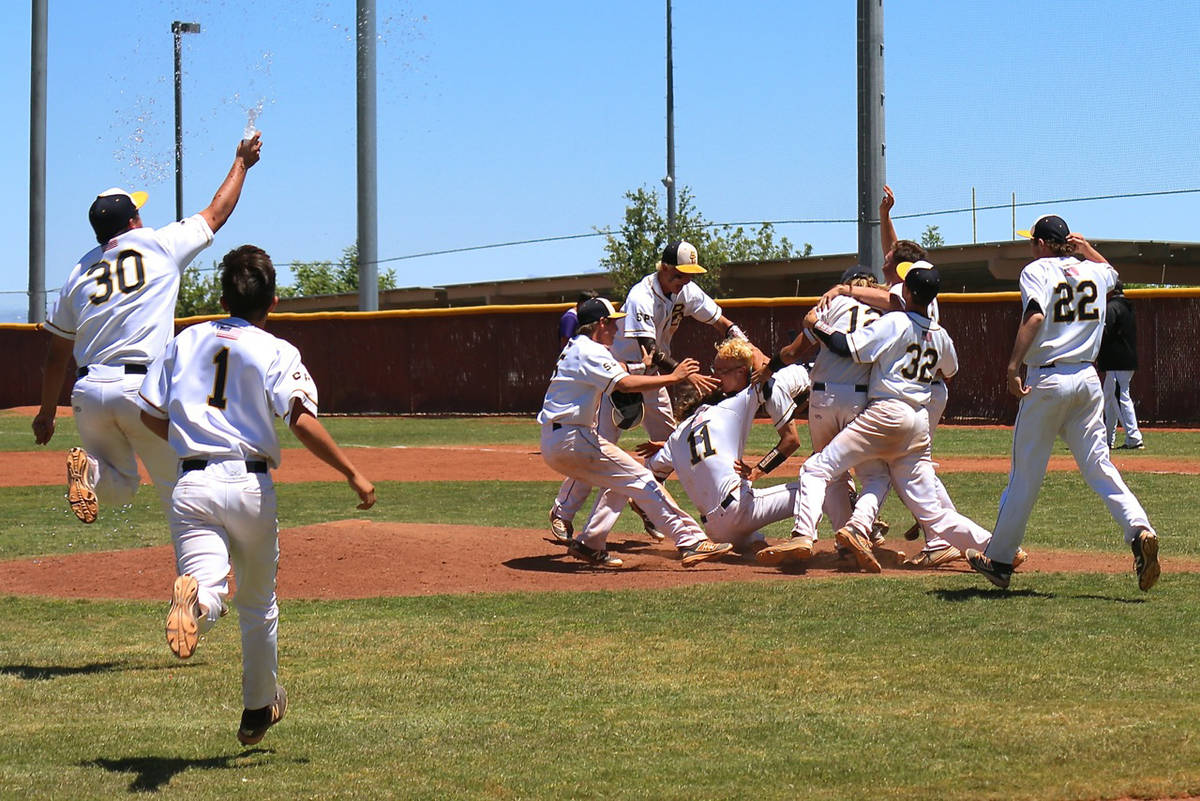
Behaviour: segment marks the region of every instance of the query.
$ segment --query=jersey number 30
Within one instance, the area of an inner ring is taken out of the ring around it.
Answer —
[[[95,263],[87,270],[86,275],[95,279],[98,289],[97,293],[89,296],[90,302],[96,305],[102,304],[112,297],[114,289],[113,279],[115,274],[117,288],[124,294],[130,294],[141,288],[145,283],[145,270],[142,254],[134,250],[124,250],[118,254],[114,264],[103,260]],[[129,273],[131,266],[133,274],[131,281]]]

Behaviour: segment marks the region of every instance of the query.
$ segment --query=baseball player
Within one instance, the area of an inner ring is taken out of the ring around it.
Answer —
[[[603,436],[598,429],[597,413],[602,396],[614,391],[650,392],[685,380],[699,369],[695,359],[686,359],[674,365],[670,373],[654,375],[633,375],[609,349],[617,335],[619,314],[608,300],[599,297],[582,303],[579,310],[579,332],[561,353],[537,420],[542,425],[541,452],[548,466],[574,480],[611,491],[622,505],[626,498],[633,500],[649,517],[657,529],[673,537],[685,567],[728,553],[732,545],[713,543],[644,466]],[[624,562],[606,551],[607,530],[589,524],[581,534],[567,543],[570,555],[596,566],[618,569]]]
[[[812,366],[812,392],[809,402],[809,431],[814,452],[821,450],[863,410],[867,403],[871,366],[834,353],[827,347],[821,347]],[[865,266],[854,266],[844,272],[837,287],[846,287],[846,294],[827,294],[825,317],[833,328],[847,335],[871,324],[881,316],[879,310],[855,300],[849,292],[856,288],[876,286]],[[848,525],[858,506],[853,480],[847,471],[829,482],[823,509],[835,531]],[[811,534],[793,532],[793,541],[783,550],[769,548],[759,552],[757,559],[763,564],[774,565],[786,561],[797,561],[809,558],[817,535],[815,527]],[[889,478],[886,464],[878,460],[867,460],[854,469],[866,491],[886,495]],[[816,337],[807,329],[780,352],[781,361],[767,365],[767,370],[796,361],[810,339]],[[867,532],[873,531],[873,520],[859,516],[854,524]],[[864,503],[861,514],[867,514],[870,507]]]
[[[141,425],[136,395],[149,364],[158,357],[174,334],[174,314],[182,270],[206,247],[231,215],[239,199],[248,170],[259,160],[261,141],[259,133],[239,142],[233,164],[208,206],[199,213],[156,230],[144,227],[139,213],[148,195],[114,188],[101,193],[90,206],[89,219],[99,245],[83,255],[64,282],[56,307],[44,327],[52,335],[44,367],[40,410],[31,423],[37,444],[46,445],[54,434],[57,401],[72,353],[77,366],[77,379],[70,399],[83,448],[71,448],[67,457],[68,501],[78,520],[91,524],[98,515],[98,498],[108,505],[130,504],[139,484],[136,456],[140,456],[165,506],[169,502],[176,475],[176,459],[170,448]]]
[[[1097,369],[1104,373],[1103,387],[1106,440],[1111,451],[1114,446],[1118,420],[1125,432],[1125,440],[1121,448],[1139,450],[1144,448],[1143,438],[1137,423],[1136,413],[1129,389],[1132,377],[1137,368],[1137,347],[1136,320],[1131,302],[1124,295],[1122,282],[1118,280],[1109,294],[1107,302],[1104,329],[1096,364]]]
[[[902,292],[904,276],[914,265],[929,266],[927,251],[915,241],[899,239],[890,215],[896,198],[890,187],[885,185],[879,209],[882,248],[885,254],[883,269],[886,287],[871,286],[858,289],[836,286],[823,296],[822,305],[839,294],[844,293],[883,312],[905,310]],[[915,522],[904,534],[905,540],[914,540],[923,533],[926,541],[924,548],[905,564],[914,567],[934,567],[963,557],[961,552],[924,530]],[[937,376],[930,386],[931,396],[927,410],[930,420],[930,434],[932,438],[948,404],[948,386],[944,376]],[[953,503],[939,478],[937,482],[938,494],[943,504],[953,508]],[[935,323],[940,322],[940,310],[936,297],[928,308],[928,316]]]
[[[197,648],[199,635],[211,628],[226,610],[229,589],[227,579],[232,562],[242,643],[243,712],[236,738],[244,745],[256,744],[284,716],[288,697],[278,681],[276,573],[279,554],[275,491],[269,469],[278,466],[281,454],[272,419],[282,416],[304,446],[344,475],[360,499],[358,509],[367,509],[376,502],[373,485],[355,469],[317,419],[317,390],[295,347],[261,329],[275,302],[275,271],[267,253],[248,244],[227,253],[222,262],[222,304],[231,317],[195,325],[182,331],[151,366],[139,393],[145,426],[167,442],[177,456],[178,482],[174,485],[168,516],[178,569],[165,628],[169,647],[181,659],[189,658]]]
[[[966,553],[970,565],[1001,589],[1010,586],[1013,556],[1024,537],[1027,522],[1041,485],[1056,436],[1066,441],[1088,485],[1104,500],[1107,509],[1123,530],[1124,539],[1132,551],[1140,590],[1150,590],[1160,575],[1158,538],[1143,508],[1111,462],[1105,434],[1100,380],[1093,366],[1105,322],[1106,296],[1118,279],[1116,270],[1079,234],[1071,233],[1063,218],[1047,214],[1021,235],[1029,237],[1034,258],[1020,275],[1022,318],[1007,367],[1007,387],[1021,401],[1013,431],[1012,461],[1009,482],[1002,495],[993,536],[985,551],[971,550]],[[1023,362],[1027,370],[1023,381],[1020,371]]]
[[[653,359],[643,372],[648,375],[671,373],[677,363],[670,355],[670,343],[684,316],[709,324],[725,335],[744,336],[739,328],[723,315],[721,308],[700,288],[692,282],[693,276],[707,272],[699,263],[697,249],[685,240],[667,244],[656,271],[642,279],[630,289],[623,307],[624,324],[611,349],[617,358],[639,372],[646,353]],[[632,427],[640,417],[650,440],[664,441],[676,427],[666,387],[657,387],[631,396],[627,394],[604,395],[596,430],[610,443],[618,440],[623,427]],[[552,535],[559,541],[567,542],[573,532],[573,518],[591,491],[591,485],[568,478],[561,487],[550,514]],[[623,502],[618,498],[607,498],[601,493],[595,501],[591,517],[600,516],[597,524],[610,530],[619,516]],[[716,389],[717,380],[694,371],[687,379],[703,396]],[[647,520],[646,530],[655,540],[663,538]]]
[[[650,442],[638,447],[638,454],[649,457],[646,464],[661,482],[674,471],[691,501],[704,511],[699,520],[712,540],[731,543],[740,553],[755,553],[767,546],[760,527],[791,517],[798,485],[794,483],[762,489],[752,487],[750,483],[783,463],[801,445],[793,417],[807,402],[811,383],[804,367],[796,364],[781,370],[763,385],[750,382],[756,356],[765,362],[765,358],[745,339],[731,338],[719,343],[712,371],[721,383],[719,399],[706,401],[678,426],[665,443]],[[746,443],[756,412],[764,405],[780,436],[779,442],[752,468],[742,462]]]
[[[812,546],[805,540],[814,536],[829,481],[861,463],[874,459],[886,461],[897,493],[922,524],[957,547],[982,546],[988,541],[988,532],[939,501],[928,455],[929,444],[927,407],[932,379],[938,372],[951,377],[957,370],[957,355],[948,333],[922,313],[937,295],[940,279],[937,271],[931,267],[910,270],[903,289],[907,312],[892,312],[849,334],[837,330],[827,317],[828,310],[813,310],[804,321],[827,348],[860,364],[872,364],[866,407],[801,469],[793,540],[762,551],[760,555],[780,556],[785,562],[790,551],[803,552]],[[877,573],[882,569],[872,552],[867,533],[883,496],[877,482],[865,482],[850,523],[836,531],[836,542],[851,552],[861,569]],[[781,366],[782,357],[776,354],[774,367]]]

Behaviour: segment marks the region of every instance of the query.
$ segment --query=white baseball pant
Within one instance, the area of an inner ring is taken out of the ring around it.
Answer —
[[[179,574],[190,574],[198,580],[198,602],[208,609],[206,616],[198,621],[201,634],[216,624],[229,593],[228,578],[231,562],[237,586],[235,599],[241,632],[243,703],[245,709],[258,709],[269,705],[274,697],[278,671],[276,575],[279,555],[275,491],[270,473],[249,473],[243,460],[210,461],[204,469],[182,472],[175,486],[168,516]]]
[[[1119,421],[1125,432],[1125,444],[1132,446],[1142,444],[1143,439],[1137,423],[1136,414],[1129,389],[1134,371],[1118,370],[1111,370],[1106,372],[1103,382],[1104,416],[1106,431],[1106,441],[1111,448],[1115,443],[1116,426]]]
[[[848,470],[836,476],[828,483],[822,510],[835,530],[851,525],[865,535],[871,531],[876,515],[890,484],[890,476],[886,465],[882,460],[873,459],[862,462],[855,467],[855,472],[863,488],[859,496],[859,502],[852,506],[850,498],[855,485]],[[857,417],[867,404],[866,390],[851,384],[835,384],[822,382],[825,388],[811,391],[809,403],[809,428],[814,452],[822,450]],[[812,537],[816,540],[816,530],[814,526]],[[874,496],[873,500],[864,495]]]
[[[1028,368],[1026,382],[1031,392],[1021,399],[1013,432],[1012,459],[1008,485],[1001,496],[997,521],[986,556],[1000,563],[1010,564],[1024,537],[1027,523],[1044,478],[1049,457],[1057,437],[1062,437],[1072,452],[1084,480],[1104,502],[1110,514],[1122,528],[1127,545],[1142,530],[1153,532],[1143,508],[1111,462],[1104,429],[1102,391],[1098,375],[1091,364],[1065,364],[1054,367]]]
[[[679,505],[648,469],[624,451],[599,435],[595,430],[576,425],[548,424],[542,427],[541,452],[546,463],[555,470],[573,479],[604,489],[600,498],[610,497],[617,502],[611,505],[618,511],[629,500],[634,500],[659,531],[672,538],[678,547],[687,548],[707,538],[700,527]],[[605,550],[607,536],[615,519],[605,514],[597,516],[594,512],[586,527],[575,539],[596,550]]]
[[[100,502],[107,506],[122,506],[132,503],[140,483],[137,460],[140,456],[164,506],[169,508],[172,488],[175,482],[178,458],[168,443],[154,434],[142,423],[137,398],[144,376],[140,374],[126,374],[122,366],[92,365],[87,375],[77,379],[70,397],[82,446],[95,463],[95,491]]]
[[[754,488],[744,481],[733,494],[733,499],[728,506],[721,506],[702,517],[701,523],[710,539],[717,542],[728,542],[741,549],[753,541],[766,539],[760,530],[763,526],[792,517],[799,484],[795,482],[764,488]]]
[[[948,388],[944,381],[939,380],[931,384],[931,398],[926,408],[931,439],[943,415],[948,402]],[[935,491],[941,504],[945,507],[953,510],[957,509],[940,479],[936,474],[937,464],[932,461],[931,451],[927,456],[930,460],[930,469],[934,471]],[[922,533],[925,539],[924,550],[937,550],[951,545],[944,538],[934,535],[927,529],[922,528]]]
[[[666,388],[642,392],[644,408],[642,424],[649,438],[656,441],[665,441],[674,430],[675,424],[670,397]],[[572,521],[592,491],[593,485],[574,478],[568,478],[562,484],[551,511],[553,517]],[[610,395],[606,393],[602,397],[598,411],[596,431],[609,443],[618,442],[622,432],[613,421],[613,404]]]
[[[796,505],[795,530],[810,537],[816,529],[827,484],[835,476],[867,460],[880,459],[887,463],[897,493],[923,526],[959,549],[984,547],[990,538],[988,532],[969,519],[939,502],[929,455],[928,414],[896,399],[880,399],[872,402],[820,452],[805,462],[800,474],[800,490]],[[857,526],[860,512],[870,521],[874,519],[882,495],[864,488],[851,521]]]

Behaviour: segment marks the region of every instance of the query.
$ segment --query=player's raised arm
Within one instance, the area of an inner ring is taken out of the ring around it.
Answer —
[[[328,432],[315,416],[297,400],[293,404],[289,425],[292,431],[304,446],[320,459],[343,474],[360,499],[359,509],[368,509],[376,503],[375,489],[372,483],[359,472],[344,454]]]
[[[212,232],[216,233],[226,222],[231,215],[239,200],[247,172],[259,160],[261,148],[261,132],[256,132],[251,139],[239,141],[234,161],[227,176],[217,190],[209,206],[198,213],[204,218]]]

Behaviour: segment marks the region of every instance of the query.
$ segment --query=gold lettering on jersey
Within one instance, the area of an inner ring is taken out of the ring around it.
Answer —
[[[669,324],[669,328],[673,329],[678,327],[681,322],[684,312],[684,308],[682,304],[675,304],[672,308]]]

